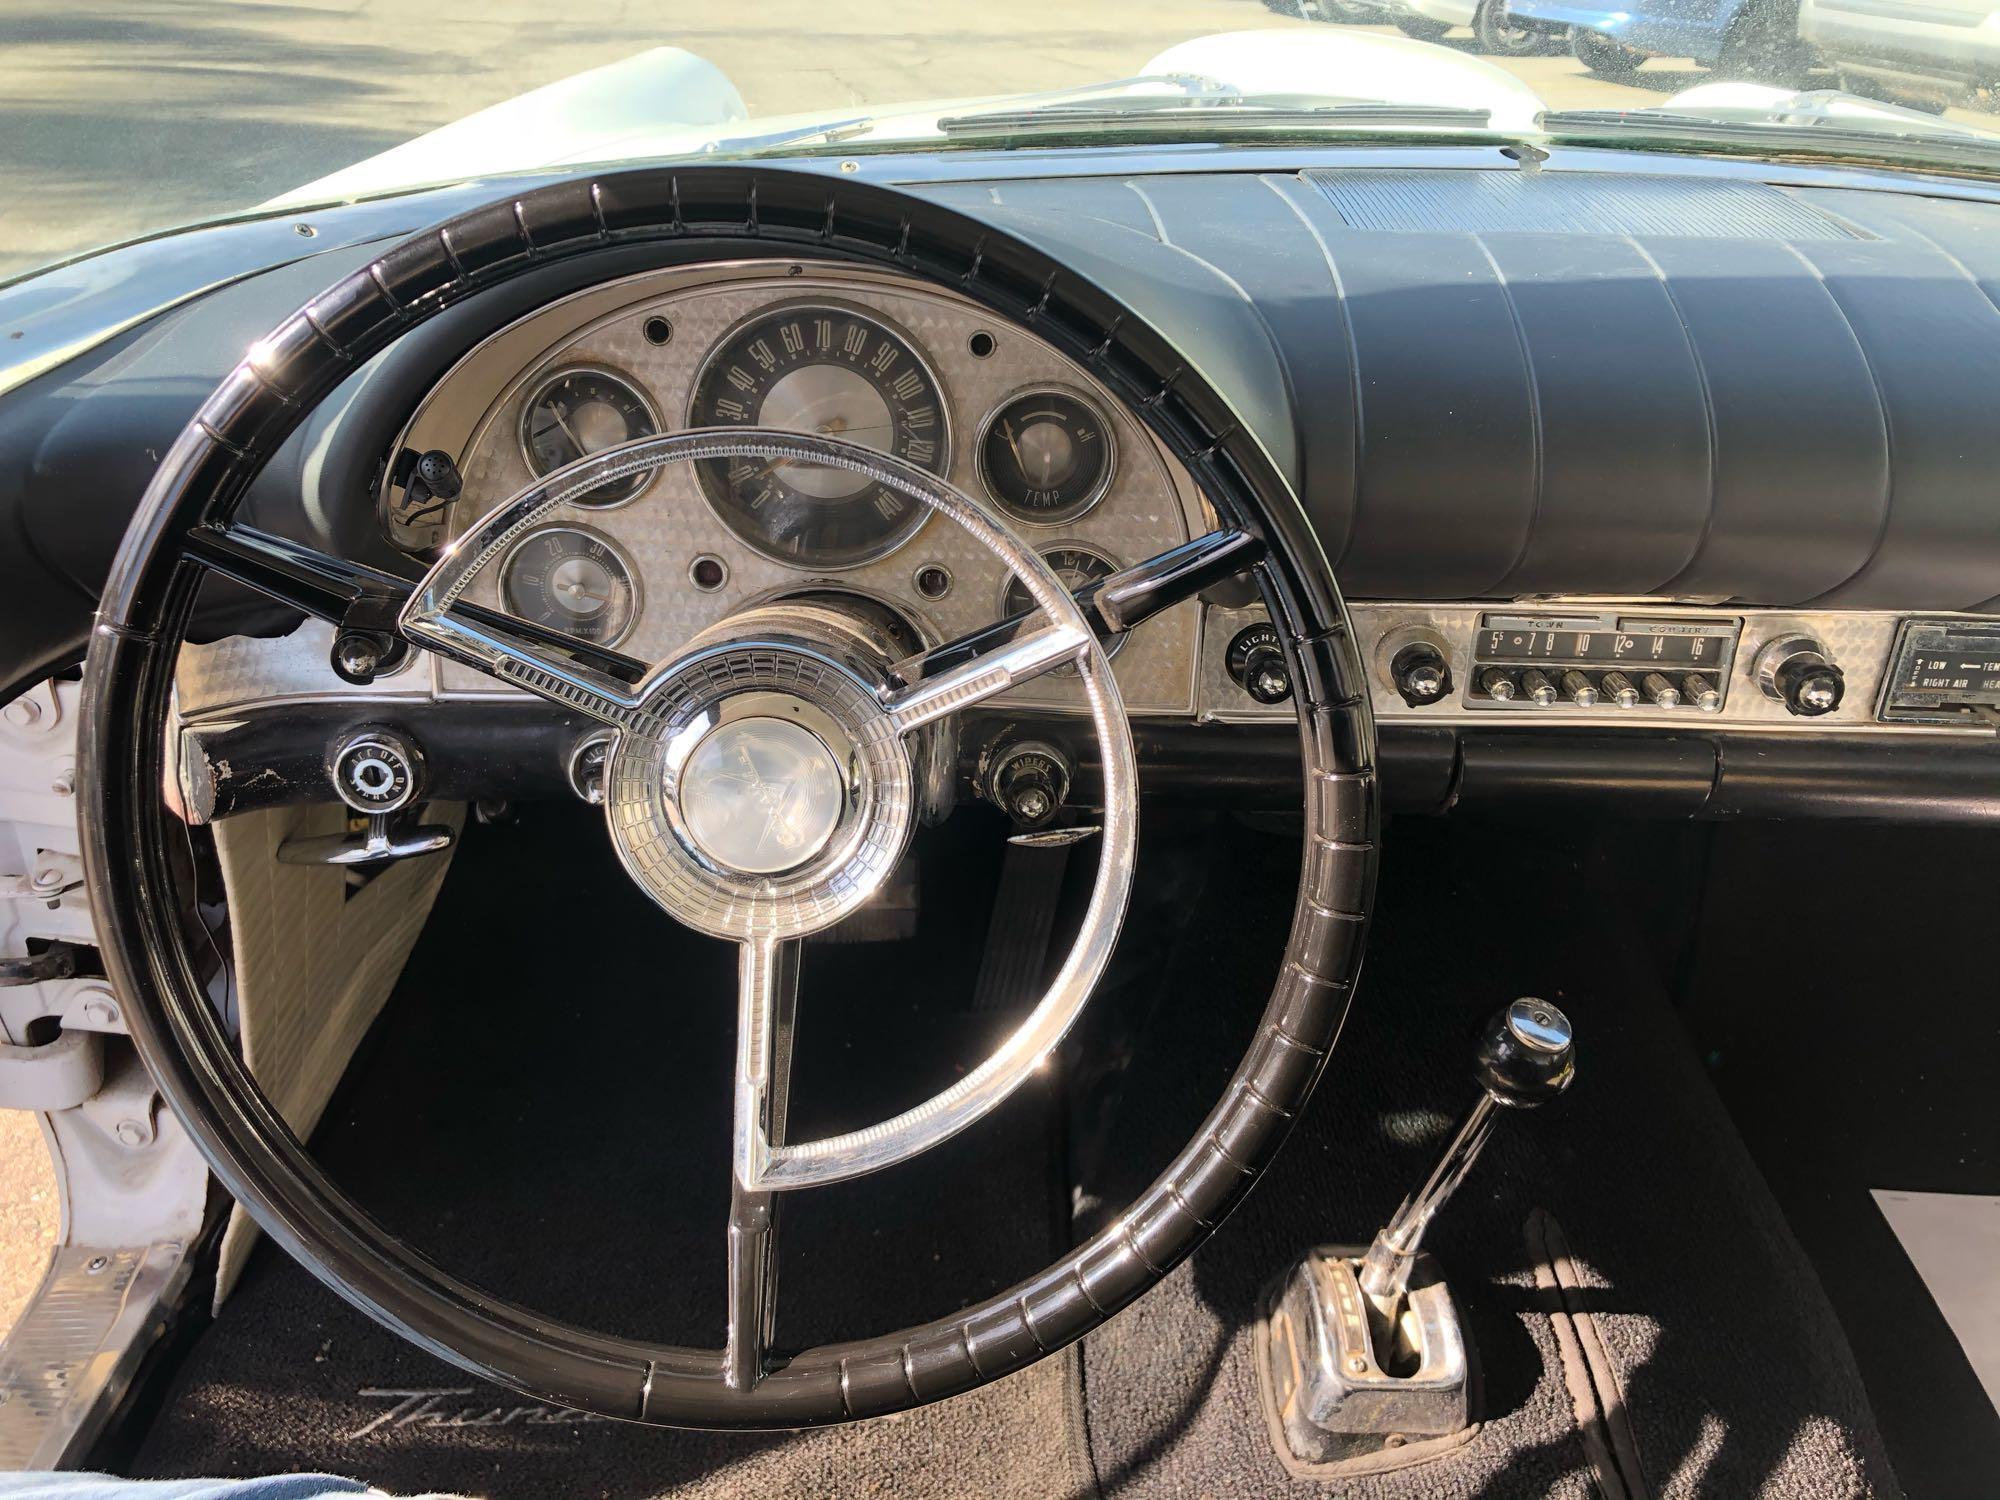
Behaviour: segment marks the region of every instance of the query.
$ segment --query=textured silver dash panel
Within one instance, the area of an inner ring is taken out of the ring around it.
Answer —
[[[1530,174],[1509,170],[1311,171],[1302,174],[1332,202],[1343,220],[1354,229],[1411,232],[1562,232],[1616,235],[1783,240],[1842,240],[1875,238],[1780,189],[1763,184],[1699,178],[1548,172]]]
[[[466,484],[451,529],[461,531],[532,478],[517,438],[522,405],[538,382],[572,364],[609,370],[646,392],[670,430],[682,426],[698,370],[719,339],[747,319],[792,301],[839,300],[895,326],[935,369],[948,407],[952,442],[946,478],[966,493],[985,498],[973,447],[983,419],[1025,389],[1072,389],[1109,414],[1119,459],[1108,493],[1089,513],[1057,527],[1017,526],[1039,549],[1080,542],[1124,567],[1185,540],[1206,525],[1194,481],[1096,379],[1029,332],[1000,324],[974,303],[904,279],[866,271],[765,262],[651,274],[555,304],[476,349],[427,398],[402,440],[404,446],[442,447],[459,455]],[[968,535],[936,516],[889,556],[857,567],[819,574],[770,559],[748,548],[715,517],[688,469],[664,473],[640,498],[614,507],[576,508],[564,518],[612,537],[633,558],[645,603],[623,650],[649,661],[665,660],[695,633],[753,602],[815,586],[854,591],[890,603],[941,641],[992,622],[1006,582],[1005,567]],[[1129,708],[1142,714],[1192,711],[1200,610],[1189,603],[1151,622],[1121,650],[1114,669]],[[1015,691],[1007,703],[1082,709],[1075,680],[1051,675]],[[702,555],[719,558],[729,571],[727,585],[709,594],[688,585],[689,564]],[[913,577],[929,563],[945,567],[954,583],[942,600],[919,595]],[[448,668],[439,679],[445,693],[497,690]],[[467,597],[491,607],[500,602],[488,576]],[[655,317],[672,325],[669,341],[656,344],[645,331]],[[993,350],[982,358],[968,351],[973,334],[989,333]]]
[[[0,1472],[54,1468],[76,1458],[72,1450],[94,1417],[101,1417],[100,1401],[114,1397],[149,1342],[141,1328],[183,1261],[178,1244],[114,1249],[58,1248],[39,1290],[0,1351]]]

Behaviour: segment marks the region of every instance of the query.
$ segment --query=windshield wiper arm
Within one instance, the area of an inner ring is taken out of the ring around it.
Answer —
[[[1715,143],[1751,144],[1781,141],[1822,146],[1846,145],[1879,148],[1887,144],[1912,145],[1944,155],[1991,155],[2000,144],[2000,137],[1956,129],[1903,128],[1886,121],[1879,126],[1815,116],[1793,121],[1729,119],[1682,111],[1652,110],[1579,109],[1545,112],[1539,120],[1543,132],[1557,135],[1604,131],[1683,141],[1693,138]]]
[[[870,116],[857,116],[837,121],[805,125],[759,135],[736,137],[707,142],[700,147],[699,154],[750,153],[786,146],[814,143],[834,143],[866,132],[875,126],[875,119]]]
[[[1181,127],[1193,122],[1223,126],[1406,124],[1435,128],[1483,129],[1491,124],[1491,111],[1454,106],[1367,101],[1320,103],[1281,103],[1239,98],[1199,100],[1143,95],[1120,100],[995,111],[938,119],[937,128],[945,136],[1012,134],[1060,134],[1087,127],[1147,128],[1154,125]]]

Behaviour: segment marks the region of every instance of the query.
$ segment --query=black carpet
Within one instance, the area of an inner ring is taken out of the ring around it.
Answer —
[[[1720,828],[1708,859],[1708,900],[1688,990],[1689,1020],[1721,1094],[1818,1270],[1855,1350],[1896,1471],[1912,1496],[1951,1497],[2000,1493],[2000,1416],[1873,1198],[1872,1188],[2000,1196],[2000,1015],[1992,962],[1993,898],[2000,885],[2000,837],[1993,830],[1801,826]]]
[[[151,1476],[330,1468],[394,1489],[522,1495],[1488,1496],[1587,1495],[1592,1483],[1521,1229],[1533,1208],[1552,1212],[1574,1248],[1636,1425],[1645,1474],[1655,1493],[1832,1497],[1893,1492],[1841,1330],[1667,1009],[1647,934],[1622,917],[1601,872],[1570,848],[1457,821],[1396,825],[1363,996],[1319,1096],[1273,1175],[1205,1253],[1074,1354],[935,1409],[801,1438],[665,1433],[571,1419],[469,1381],[371,1325],[268,1246],[183,1368],[136,1465]],[[598,1327],[710,1345],[720,1339],[731,997],[730,950],[678,936],[614,868],[595,825],[549,812],[470,841],[433,928],[314,1146],[336,1177],[415,1243],[499,1291]],[[1298,857],[1295,838],[1201,823],[1168,836],[1149,823],[1125,961],[1046,1089],[1025,1091],[1000,1114],[912,1166],[787,1206],[779,1333],[795,1344],[882,1330],[960,1306],[1050,1259],[1069,1230],[1051,1197],[1051,1153],[1067,1152],[1082,1229],[1159,1170],[1236,1063],[1274,968]],[[1480,1016],[1518,992],[1541,992],[1569,1008],[1580,1032],[1580,1083],[1539,1117],[1510,1120],[1434,1237],[1486,1367],[1487,1424],[1464,1450],[1416,1470],[1333,1489],[1291,1481],[1268,1448],[1248,1349],[1265,1282],[1309,1244],[1365,1238],[1411,1183],[1468,1092],[1469,1035]],[[932,920],[882,979],[883,948],[810,949],[803,994],[798,1130],[816,1134],[910,1101],[962,1066],[1005,1021],[939,998],[970,994],[997,846],[972,841],[926,849],[927,917],[950,911],[933,878],[974,893],[963,924]],[[601,928],[597,947],[553,939],[521,896],[543,879]]]
[[[1819,1286],[1701,1071],[1656,976],[1642,919],[1578,845],[1539,840],[1533,828],[1456,821],[1396,823],[1361,993],[1315,1101],[1273,1171],[1214,1246],[1085,1346],[1092,1452],[1106,1491],[1123,1495],[1498,1497],[1594,1494],[1594,1486],[1521,1229],[1535,1207],[1551,1212],[1586,1269],[1587,1301],[1608,1346],[1635,1429],[1645,1481],[1656,1496],[1780,1496],[1808,1500],[1894,1492],[1850,1354]],[[1431,1243],[1462,1303],[1486,1372],[1487,1424],[1464,1448],[1412,1470],[1328,1486],[1290,1478],[1272,1455],[1258,1401],[1251,1335],[1270,1276],[1313,1243],[1363,1243],[1418,1178],[1455,1114],[1471,1100],[1471,1039],[1484,1016],[1518,993],[1537,993],[1564,1006],[1578,1030],[1578,1081],[1567,1096],[1537,1113],[1503,1121],[1486,1155],[1437,1225]],[[1187,944],[1196,981],[1130,1068],[1128,1088],[1182,1106],[1121,1112],[1130,1137],[1111,1151],[1094,1195],[1116,1203],[1135,1185],[1116,1165],[1147,1163],[1184,1136],[1186,1110],[1211,1092],[1213,1066],[1239,1050],[1234,1020],[1201,994],[1269,955],[1250,922],[1234,922]],[[1221,877],[1238,893],[1290,855],[1243,845]]]

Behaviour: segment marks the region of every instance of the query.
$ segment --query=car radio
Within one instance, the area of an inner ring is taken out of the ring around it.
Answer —
[[[1727,693],[1741,625],[1739,618],[1679,618],[1615,611],[1580,613],[1566,611],[1558,614],[1483,613],[1470,646],[1470,672],[1464,699],[1466,707],[1686,710],[1698,713],[1719,713]]]

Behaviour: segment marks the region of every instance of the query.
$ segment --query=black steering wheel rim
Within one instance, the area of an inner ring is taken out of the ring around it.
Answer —
[[[791,1429],[895,1412],[999,1378],[1081,1337],[1153,1285],[1206,1238],[1268,1165],[1323,1070],[1358,974],[1374,886],[1379,817],[1363,674],[1338,590],[1297,500],[1264,450],[1202,376],[1144,319],[1035,247],[958,213],[892,190],[790,170],[704,167],[621,171],[508,198],[411,238],[336,285],[274,330],[210,397],[162,461],[119,551],[92,636],[81,724],[86,864],[105,957],[144,1059],[225,1186],[283,1246],[343,1297],[420,1345],[485,1379],[564,1406],[660,1425]],[[1127,402],[1190,470],[1223,520],[1265,541],[1257,579],[1292,662],[1304,774],[1305,856],[1285,961],[1250,1048],[1197,1134],[1144,1193],[1093,1238],[1019,1285],[944,1319],[877,1338],[807,1350],[746,1388],[724,1381],[721,1352],[654,1345],[585,1331],[502,1301],[453,1277],[399,1241],[329,1182],[245,1070],[206,1000],[179,917],[163,786],[164,727],[177,656],[200,581],[218,562],[199,542],[228,526],[248,484],[302,420],[359,362],[450,305],[551,262],[634,242],[709,243],[723,256],[794,249],[877,264],[948,285],[1080,360]]]

